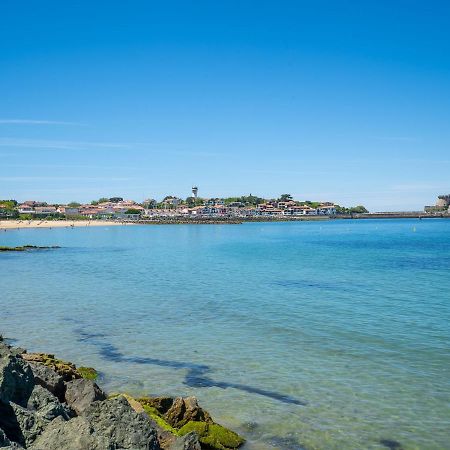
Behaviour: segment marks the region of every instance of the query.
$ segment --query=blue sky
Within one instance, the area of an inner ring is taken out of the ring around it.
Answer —
[[[271,198],[287,192],[300,199],[329,200],[345,205],[364,204],[371,210],[419,209],[435,201],[436,194],[450,192],[450,3],[446,1],[233,1],[81,1],[75,2],[2,0],[0,8],[0,198],[37,199],[59,202],[75,200],[82,201],[116,195],[139,200],[171,194],[186,197],[195,183],[201,196],[231,196],[251,193]]]

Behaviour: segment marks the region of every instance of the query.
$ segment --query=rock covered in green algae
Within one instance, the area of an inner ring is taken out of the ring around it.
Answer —
[[[199,406],[197,399],[194,397],[179,397],[175,398],[167,397],[157,397],[153,398],[149,397],[142,397],[137,400],[142,404],[154,408],[165,420],[169,424],[173,427],[178,429],[190,421],[196,421],[210,423],[214,423],[209,413]]]
[[[200,443],[209,448],[220,450],[229,450],[238,448],[246,441],[236,433],[218,424],[192,421],[182,427],[179,431],[180,436],[193,432],[198,434]]]
[[[98,378],[98,373],[94,368],[88,367],[81,367],[77,368],[75,364],[56,358],[54,354],[38,353],[23,353],[23,358],[30,363],[35,364],[40,364],[50,368],[64,379],[62,380],[66,382],[76,379],[83,378],[91,380],[94,380]]]
[[[80,374],[82,378],[90,380],[96,380],[98,377],[98,373],[94,368],[88,367],[82,367],[84,366],[76,368],[79,374]]]
[[[42,364],[48,367],[58,374],[62,377],[64,381],[70,381],[74,379],[81,378],[81,374],[77,370],[75,364],[55,358],[55,355],[51,354],[41,353],[25,353],[23,356],[24,359],[29,362],[38,364]]]
[[[177,436],[184,436],[194,431],[199,437],[199,442],[204,449],[224,450],[236,449],[246,441],[236,433],[214,422],[209,413],[199,406],[196,397],[177,398],[165,397],[143,397],[137,399],[147,413],[159,426]]]

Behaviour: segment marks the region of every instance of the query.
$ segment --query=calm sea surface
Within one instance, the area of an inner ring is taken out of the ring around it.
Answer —
[[[247,449],[450,449],[450,220],[376,220],[228,225],[208,225],[150,226],[0,231],[0,245],[62,245],[58,250],[0,254],[0,332],[32,351],[47,351],[80,364],[94,366],[102,371],[101,384],[110,391],[124,391],[134,394],[196,395],[217,420],[248,437]]]

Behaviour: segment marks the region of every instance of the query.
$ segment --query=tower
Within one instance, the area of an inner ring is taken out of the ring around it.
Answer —
[[[192,193],[195,199],[197,199],[198,189],[198,187],[197,186],[193,186],[192,189]]]

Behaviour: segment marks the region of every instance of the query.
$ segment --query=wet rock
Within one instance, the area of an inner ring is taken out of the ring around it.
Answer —
[[[218,424],[202,422],[196,422],[192,421],[183,426],[179,431],[179,434],[183,436],[194,431],[198,435],[200,443],[206,448],[217,450],[222,450],[237,449],[246,441],[236,433]]]
[[[95,401],[104,400],[106,399],[106,395],[93,381],[81,378],[82,379],[76,379],[66,383],[65,399],[68,405],[79,415]]]
[[[41,386],[37,384],[34,388],[27,405],[28,409],[36,412],[44,419],[50,421],[61,415],[67,421],[72,415],[71,410],[65,405],[61,404],[59,400],[50,392]]]
[[[54,395],[61,401],[64,401],[64,395],[65,387],[63,377],[56,372],[51,368],[39,363],[29,362],[31,368],[35,379],[35,383],[38,384],[49,391]]]
[[[30,367],[19,355],[15,355],[4,343],[1,343],[0,350],[0,401],[7,403],[11,401],[20,405],[26,406],[28,399],[31,394],[34,384],[34,377]]]
[[[184,436],[177,439],[175,441],[169,448],[169,450],[201,450],[201,446],[198,435],[194,432],[190,432]]]

